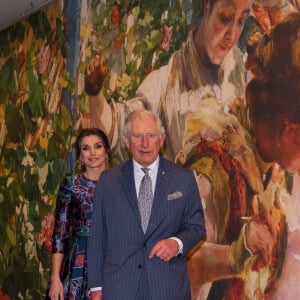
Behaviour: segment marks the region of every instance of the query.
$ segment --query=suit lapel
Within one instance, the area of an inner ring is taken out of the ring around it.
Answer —
[[[162,158],[160,158],[156,182],[154,199],[153,200],[153,205],[155,202],[159,202],[159,200],[162,196],[163,191],[164,191],[167,184],[171,184],[170,183],[168,180],[168,173],[169,169],[166,164],[164,159]]]
[[[137,198],[135,184],[134,178],[133,163],[131,159],[125,163],[121,171],[120,182],[122,189],[124,193],[125,197],[134,213],[137,217],[140,224],[140,215],[138,206],[137,202]]]

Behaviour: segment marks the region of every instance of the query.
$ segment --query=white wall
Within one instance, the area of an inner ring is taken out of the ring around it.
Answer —
[[[23,18],[28,16],[33,13],[39,10],[39,9],[53,1],[54,0],[0,0],[0,31],[4,29],[17,22]]]

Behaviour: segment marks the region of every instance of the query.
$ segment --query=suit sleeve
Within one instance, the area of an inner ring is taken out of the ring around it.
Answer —
[[[182,254],[186,254],[188,252],[202,240],[206,236],[206,231],[204,221],[204,215],[199,192],[198,186],[195,179],[193,172],[189,170],[188,172],[188,176],[184,176],[185,184],[186,188],[185,191],[186,203],[184,216],[181,227],[176,237],[182,241],[183,245],[183,250]]]
[[[103,195],[104,191],[103,186],[103,175],[101,175],[96,187],[95,193],[95,197],[93,205],[92,217],[90,229],[90,234],[88,243],[87,254],[88,285],[88,288],[102,287],[102,276],[103,254],[104,234],[103,209]]]

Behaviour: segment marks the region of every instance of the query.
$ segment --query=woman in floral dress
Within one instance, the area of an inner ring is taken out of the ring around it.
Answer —
[[[56,220],[53,234],[52,259],[52,269],[50,290],[48,294],[51,299],[89,299],[89,294],[87,288],[87,260],[86,253],[92,209],[96,184],[101,172],[105,170],[106,162],[109,158],[110,152],[109,142],[104,132],[96,128],[86,128],[81,131],[75,143],[76,157],[84,168],[83,173],[67,177],[63,180],[58,193],[56,205]]]

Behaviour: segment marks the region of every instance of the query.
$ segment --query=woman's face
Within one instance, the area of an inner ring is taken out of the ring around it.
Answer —
[[[95,135],[90,135],[82,138],[82,140],[80,144],[80,159],[87,169],[88,168],[92,169],[95,168],[101,168],[105,166],[105,162],[107,154],[106,153],[103,141],[102,140],[99,136]]]
[[[196,43],[197,44],[206,51],[211,63],[218,65],[222,63],[225,57],[230,50],[237,42],[241,34],[246,20],[250,12],[251,0],[218,0],[211,8],[211,1],[206,1],[203,18],[200,24],[200,34],[195,35],[198,40]]]

